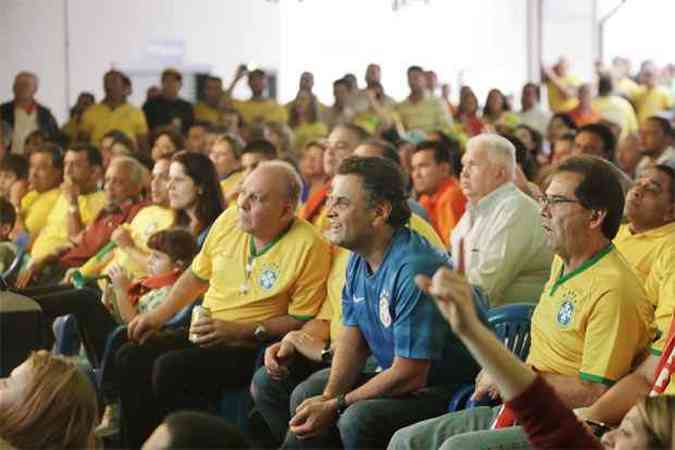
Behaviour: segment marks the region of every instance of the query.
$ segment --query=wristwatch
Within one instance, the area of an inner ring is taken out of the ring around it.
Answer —
[[[333,356],[333,351],[331,347],[330,342],[328,342],[321,351],[320,356],[321,362],[326,364],[330,364],[332,360]]]
[[[340,394],[336,396],[337,411],[338,415],[341,415],[347,408],[348,407],[345,396],[344,394]]]
[[[268,331],[267,330],[263,324],[258,324],[254,331],[254,336],[257,341],[263,343],[267,341],[269,337]]]

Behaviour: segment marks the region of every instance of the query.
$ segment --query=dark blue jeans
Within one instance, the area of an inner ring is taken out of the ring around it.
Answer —
[[[253,378],[251,389],[256,411],[262,416],[270,430],[276,443],[280,445],[284,438],[288,429],[288,423],[291,417],[290,412],[290,403],[291,395],[295,388],[312,374],[327,366],[309,360],[297,354],[289,366],[289,375],[281,380],[274,380],[269,376],[265,367],[260,367],[256,372]]]
[[[334,427],[321,437],[300,440],[289,430],[282,449],[381,449],[386,447],[391,436],[400,428],[447,412],[448,403],[453,391],[452,387],[444,386],[427,387],[415,393],[397,397],[384,397],[360,401],[350,405],[340,417]],[[313,374],[293,391],[290,404],[292,414],[305,399],[322,394],[328,380],[330,368]],[[375,375],[369,374],[362,377],[358,384],[363,384]]]

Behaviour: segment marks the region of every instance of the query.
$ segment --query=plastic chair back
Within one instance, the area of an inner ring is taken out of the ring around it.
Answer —
[[[531,339],[530,332],[531,317],[537,304],[523,303],[518,303],[495,308],[488,311],[488,321],[498,337],[503,343],[510,350],[522,360],[525,360],[529,352]]]
[[[10,266],[2,274],[2,278],[7,285],[13,285],[15,279],[20,270],[23,265],[24,260],[26,256],[26,249],[18,245],[16,255]]]
[[[487,311],[487,321],[499,339],[510,350],[522,360],[525,360],[529,352],[531,340],[530,330],[531,320],[536,304],[532,303],[517,303],[494,308]],[[467,408],[479,406],[493,406],[498,403],[488,398],[476,400],[470,399],[474,389],[474,385],[464,385],[457,389],[449,403],[448,412],[455,412]]]

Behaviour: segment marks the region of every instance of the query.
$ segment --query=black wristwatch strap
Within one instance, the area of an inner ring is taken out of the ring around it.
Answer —
[[[327,342],[322,350],[320,355],[321,359],[321,362],[325,364],[330,364],[332,360],[333,356],[333,352],[331,348],[330,342]]]
[[[344,394],[340,394],[336,396],[337,410],[338,415],[341,415],[347,408],[348,407],[345,396]]]

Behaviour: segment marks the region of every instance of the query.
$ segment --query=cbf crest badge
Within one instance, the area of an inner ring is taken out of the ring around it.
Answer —
[[[381,294],[379,301],[379,317],[381,322],[386,329],[391,325],[392,319],[389,310],[390,298],[390,294],[388,290],[384,289]]]
[[[271,290],[274,286],[279,277],[279,270],[278,266],[274,265],[268,265],[263,267],[261,272],[258,278],[258,283],[261,288],[267,291]]]
[[[571,293],[566,293],[563,297],[563,301],[557,314],[556,319],[558,324],[563,327],[567,327],[572,322],[574,317],[575,309],[574,295]]]

